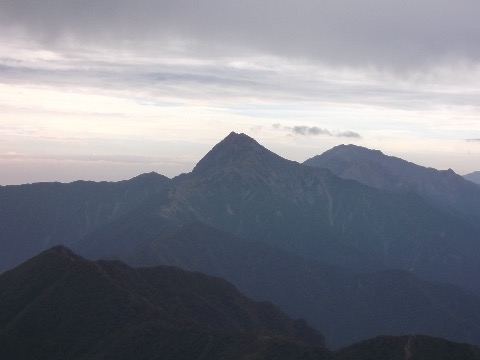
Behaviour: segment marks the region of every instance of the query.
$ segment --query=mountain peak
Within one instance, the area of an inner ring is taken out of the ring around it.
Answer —
[[[141,174],[134,177],[129,180],[128,181],[143,185],[151,185],[162,184],[169,181],[170,180],[169,178],[165,176],[152,171],[153,172],[145,173]]]
[[[255,141],[255,140],[244,133],[237,133],[233,131],[231,132],[230,132],[228,136],[224,138],[225,139],[221,141],[242,141],[242,138],[244,142],[246,140],[249,141]]]
[[[42,255],[46,258],[60,258],[67,259],[71,261],[83,260],[83,258],[75,253],[70,249],[67,247],[63,245],[56,245],[42,252],[40,255]]]
[[[235,146],[244,148],[249,147],[260,146],[256,140],[249,136],[244,133],[237,133],[232,131],[232,132],[221,141],[213,148],[215,149],[216,147],[229,146]]]
[[[464,175],[464,178],[468,180],[477,184],[480,184],[480,171],[477,171]]]
[[[336,146],[320,155],[318,155],[310,159],[306,160],[304,164],[309,165],[309,163],[315,162],[315,160],[319,158],[328,159],[333,158],[337,159],[341,159],[345,161],[353,161],[359,159],[381,159],[387,157],[380,150],[376,150],[367,148],[361,146],[350,144],[346,145],[342,144],[337,146]]]
[[[275,154],[261,145],[255,140],[249,136],[243,133],[238,133],[232,132],[211,149],[198,163],[193,170],[194,173],[207,173],[214,172],[220,169],[225,169],[238,166],[264,166],[268,164],[272,165],[276,162],[281,161],[289,162]]]
[[[477,186],[470,183],[450,169],[441,171],[433,168],[427,168],[393,156],[388,156],[377,150],[372,150],[352,145],[341,145],[327,151],[304,162],[305,165],[324,168],[328,169],[338,176],[346,179],[350,179],[378,189],[413,192],[427,200],[462,212],[470,217],[474,214],[472,219],[478,216],[480,209],[480,192]]]

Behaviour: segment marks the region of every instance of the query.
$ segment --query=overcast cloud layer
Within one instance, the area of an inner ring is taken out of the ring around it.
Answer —
[[[480,57],[478,42],[480,31],[478,16],[480,12],[480,3],[475,0],[431,0],[411,1],[365,0],[361,1],[315,0],[282,1],[274,0],[251,1],[207,0],[199,1],[177,0],[168,1],[148,0],[87,0],[83,1],[69,0],[2,0],[1,5],[1,23],[15,32],[20,31],[47,46],[67,46],[74,47],[83,44],[133,48],[155,45],[177,47],[189,46],[180,50],[203,56],[231,55],[265,53],[279,56],[300,57],[328,63],[356,66],[378,66],[387,68],[412,69],[436,64],[443,61],[462,60],[477,62]]]
[[[461,173],[477,170],[480,159],[480,37],[480,2],[472,0],[365,1],[256,1],[60,0],[0,0],[0,165],[13,170],[0,177],[0,184],[51,179],[52,170],[28,173],[28,167],[41,162],[66,169],[78,166],[85,170],[86,177],[99,179],[97,165],[101,161],[116,167],[109,179],[132,176],[152,165],[152,169],[170,176],[189,170],[208,149],[232,130],[246,132],[285,157],[301,161],[343,142],[353,142],[425,165],[453,169]],[[61,171],[58,180],[73,180],[78,172]],[[125,172],[119,167],[124,162]]]

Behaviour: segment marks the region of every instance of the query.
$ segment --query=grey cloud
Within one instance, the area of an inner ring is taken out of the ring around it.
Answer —
[[[480,138],[475,138],[471,139],[468,139],[465,141],[470,142],[480,142]]]
[[[313,136],[324,135],[332,137],[361,138],[360,134],[352,131],[332,131],[327,129],[321,128],[315,126],[311,127],[307,126],[297,126],[289,127],[287,126],[283,127],[279,124],[273,124],[273,128],[277,130],[285,130],[290,132],[295,135],[306,136]]]
[[[295,126],[291,128],[292,132],[297,135],[318,135],[322,134],[331,136],[332,134],[330,131],[316,127],[300,126]]]
[[[340,132],[335,135],[338,137],[357,138],[361,138],[360,134],[352,131],[343,131],[345,132]]]
[[[43,68],[37,63],[35,68],[23,65],[2,65],[0,57],[0,82],[5,83],[30,84],[109,89],[110,92],[121,91],[130,91],[135,98],[140,91],[144,96],[136,100],[144,104],[153,105],[159,97],[177,98],[178,104],[193,101],[227,99],[239,99],[245,104],[256,104],[260,98],[267,104],[282,102],[293,104],[297,101],[302,102],[350,102],[379,105],[383,107],[423,109],[438,103],[456,105],[480,105],[478,91],[465,91],[469,85],[457,86],[455,95],[450,89],[441,92],[433,86],[412,86],[404,88],[389,77],[370,78],[371,82],[355,81],[347,81],[343,78],[336,80],[334,72],[332,81],[326,81],[325,77],[312,75],[302,67],[278,71],[251,69],[237,69],[222,61],[193,64],[157,63],[126,63],[119,59],[113,59],[99,63],[92,59],[87,59],[77,68],[75,60],[65,58],[58,68]],[[232,110],[241,115],[256,116],[260,113],[264,115],[278,110],[278,106],[258,105],[244,106]],[[469,74],[471,79],[477,79],[480,73]],[[295,111],[295,105],[283,112]],[[111,116],[124,116],[119,113],[110,113]]]
[[[457,55],[480,61],[480,49],[475,42],[480,36],[480,22],[471,22],[470,15],[480,6],[480,2],[457,2],[449,8],[447,4],[430,1],[408,4],[399,1],[385,2],[367,0],[362,2],[316,1],[281,2],[270,0],[260,2],[246,1],[215,1],[115,0],[82,1],[70,0],[0,0],[0,47],[3,39],[25,30],[25,35],[59,51],[59,60],[43,61],[41,51],[31,63],[22,60],[23,53],[14,54],[6,51],[0,58],[1,82],[77,86],[88,88],[107,88],[111,91],[133,91],[145,94],[146,98],[137,100],[151,104],[153,99],[164,96],[177,98],[179,102],[225,99],[239,99],[246,104],[261,99],[265,102],[350,102],[396,108],[423,109],[440,104],[476,106],[480,104],[476,87],[480,66],[473,73],[469,66],[451,68],[455,75],[437,80],[443,75],[413,71],[432,59],[444,59]],[[399,79],[374,67],[411,68],[412,77]],[[350,78],[343,65],[359,66],[367,64],[360,79]],[[261,66],[231,67],[232,62],[246,60],[259,60]],[[340,65],[325,74],[315,72],[323,62]],[[285,55],[286,59],[254,57],[263,53]],[[415,11],[427,13],[427,4],[431,5],[431,13],[421,19]],[[355,138],[358,134],[346,132],[331,135]],[[457,84],[463,82],[451,91],[449,80]],[[288,63],[298,55],[301,61]],[[258,107],[249,110],[256,116]],[[476,91],[467,91],[468,85]],[[430,17],[438,19],[429,23]],[[451,23],[455,18],[459,24]]]
[[[2,0],[0,4],[0,28],[11,32],[25,31],[26,35],[48,44],[87,44],[110,45],[125,48],[143,46],[165,49],[169,46],[173,48],[211,56],[230,54],[241,55],[264,52],[282,56],[309,58],[332,64],[360,66],[377,66],[381,68],[414,68],[457,57],[480,62],[480,48],[477,43],[480,36],[480,23],[477,18],[480,11],[480,2],[476,0],[443,1],[425,0],[414,2],[374,0],[355,1],[311,0],[286,1],[268,0],[259,1],[177,0],[99,0],[94,1],[58,0]]]

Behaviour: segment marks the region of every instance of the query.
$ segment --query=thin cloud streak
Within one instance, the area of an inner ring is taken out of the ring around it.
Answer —
[[[75,66],[73,60],[65,59],[58,63],[58,69],[52,68],[53,64],[44,67],[41,62],[34,67],[19,65],[0,65],[1,83],[21,86],[26,83],[43,86],[91,89],[96,92],[114,94],[119,97],[138,97],[139,101],[154,102],[212,104],[219,106],[247,103],[293,103],[297,102],[322,103],[329,102],[370,104],[376,106],[407,109],[426,109],[436,106],[474,106],[480,108],[480,67],[469,72],[467,77],[467,69],[459,70],[456,79],[452,79],[452,74],[433,69],[432,72],[419,75],[411,82],[407,79],[401,80],[383,73],[372,71],[343,71],[296,62],[285,63],[281,58],[246,58],[244,63],[251,66],[237,67],[231,59],[218,59],[207,62],[186,65],[182,64],[164,64],[160,58],[156,64],[123,63],[120,57],[116,62],[98,64],[92,59],[86,59],[81,67],[89,67],[88,71]],[[270,66],[256,66],[262,62]]]
[[[322,128],[315,126],[311,126],[299,125],[291,127],[287,126],[283,126],[283,127],[279,124],[274,124],[273,128],[277,130],[284,130],[290,132],[294,135],[305,136],[315,136],[324,135],[329,137],[333,137],[342,138],[342,137],[349,138],[353,138],[360,139],[361,137],[359,133],[350,130],[346,131],[330,130]]]
[[[194,164],[195,159],[187,159],[173,158],[149,156],[121,155],[88,155],[72,154],[68,155],[52,154],[39,155],[23,154],[13,153],[8,153],[0,154],[0,160],[17,160],[22,161],[39,160],[69,161],[90,162],[105,162],[116,163],[139,164],[154,164],[173,165],[186,164],[190,165]]]

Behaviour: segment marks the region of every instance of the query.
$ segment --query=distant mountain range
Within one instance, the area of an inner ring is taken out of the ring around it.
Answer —
[[[476,186],[451,170],[441,171],[431,168],[426,168],[395,157],[385,155],[377,150],[372,150],[353,145],[341,145],[333,148],[304,162],[305,165],[329,169],[335,174],[345,179],[351,179],[372,187],[379,189],[406,193],[412,192],[434,204],[442,206],[445,210],[450,209],[460,212],[478,222],[480,218],[480,191]]]
[[[170,264],[227,278],[250,297],[273,302],[290,315],[305,318],[325,335],[329,346],[338,347],[379,335],[399,335],[419,332],[452,340],[479,344],[480,244],[480,187],[450,171],[439,171],[422,167],[375,151],[353,146],[340,146],[302,164],[284,159],[268,150],[246,135],[231,133],[205,156],[190,173],[170,179],[154,173],[117,183],[74,182],[70,184],[50,183],[0,187],[0,272],[11,268],[55,244],[64,244],[90,259],[106,258],[123,260],[134,266]]]
[[[325,348],[322,336],[300,320],[292,320],[270,304],[251,301],[224,280],[171,267],[161,267],[134,269],[118,261],[104,261],[90,262],[60,245],[44,252],[12,270],[0,275],[0,357],[7,359],[195,359],[262,359],[343,360],[366,359],[480,359],[480,348],[425,336],[379,337],[333,352]]]
[[[0,186],[0,272],[10,268],[54,245],[61,244],[70,246],[91,232],[109,223],[118,218],[129,214],[163,188],[169,183],[170,179],[156,173],[144,174],[127,181],[115,182],[96,182],[79,181],[67,184],[59,183],[39,183],[16,186]]]
[[[466,175],[464,175],[464,178],[468,180],[477,184],[480,184],[480,171],[477,171]]]

